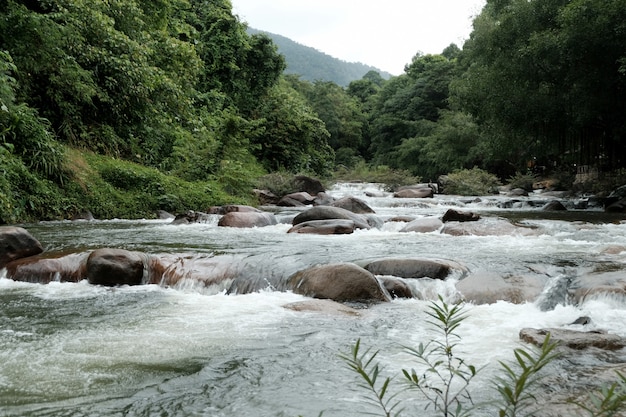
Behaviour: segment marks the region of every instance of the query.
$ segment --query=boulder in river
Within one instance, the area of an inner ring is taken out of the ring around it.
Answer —
[[[286,287],[295,293],[315,298],[328,299],[340,302],[373,302],[390,301],[390,297],[372,273],[354,264],[348,263],[339,263],[312,267],[298,272],[289,277]]]
[[[442,222],[446,223],[447,222],[454,221],[461,222],[476,221],[480,220],[480,215],[472,212],[465,212],[452,209],[448,209],[442,218]]]
[[[569,329],[555,328],[539,329],[525,328],[520,331],[520,339],[526,342],[539,346],[543,344],[548,334],[550,334],[550,340],[557,343],[561,346],[567,347],[573,349],[580,350],[593,347],[605,350],[619,350],[626,346],[626,339],[616,334],[610,334],[603,330],[587,331],[581,331]]]
[[[94,250],[88,257],[86,265],[86,275],[88,280],[91,284],[107,286],[128,285],[139,285],[143,283],[144,273],[144,258],[139,253],[121,249],[104,248]]]
[[[350,234],[354,232],[355,228],[355,224],[353,220],[333,219],[327,220],[316,220],[299,223],[288,230],[288,233],[316,234],[323,235],[346,234]]]
[[[7,273],[7,278],[17,281],[45,284],[55,281],[62,282],[77,282],[85,278],[86,274],[86,253],[78,253],[64,256],[60,258],[41,258],[37,256],[19,259],[11,262],[6,265]]]
[[[36,239],[24,228],[12,226],[0,226],[0,270],[9,262],[18,259],[40,254],[44,251],[43,247],[40,242]]]
[[[415,295],[410,287],[405,280],[398,278],[384,276],[386,277],[380,277],[379,279],[383,286],[387,291],[393,298],[408,298],[406,299],[414,298]]]
[[[364,201],[355,197],[350,196],[344,197],[329,204],[334,207],[339,207],[350,211],[354,213],[360,214],[375,213],[375,211]]]
[[[277,219],[273,213],[263,212],[229,212],[219,219],[218,226],[227,227],[247,228],[258,227],[263,227],[277,224]]]
[[[386,258],[367,263],[364,267],[367,270],[376,275],[387,275],[404,278],[422,278],[443,279],[447,278],[452,271],[456,270],[464,273],[468,270],[460,264],[452,261],[444,260],[421,258]]]
[[[433,217],[421,217],[413,220],[406,224],[399,232],[405,232],[428,233],[438,231],[442,228],[443,222],[439,218]]]
[[[345,209],[339,207],[321,206],[316,206],[299,214],[294,218],[292,223],[294,226],[298,224],[314,220],[322,220],[337,219],[352,220],[355,224],[355,228],[366,229],[370,229],[371,227],[368,223],[365,217]]]
[[[434,192],[432,188],[428,187],[422,188],[408,188],[399,190],[394,193],[394,198],[431,198],[434,196]]]
[[[485,270],[480,270],[473,272],[456,283],[456,289],[466,301],[476,304],[491,304],[500,301],[505,301],[516,304],[521,304],[527,302],[534,302],[542,293],[548,279],[545,275],[533,274],[502,277],[497,273]]]
[[[532,229],[524,227],[517,226],[505,219],[495,218],[484,218],[480,220],[472,222],[453,222],[445,223],[441,233],[448,234],[454,236],[465,236],[469,235],[476,236],[496,236],[519,235],[530,235],[534,233]]]

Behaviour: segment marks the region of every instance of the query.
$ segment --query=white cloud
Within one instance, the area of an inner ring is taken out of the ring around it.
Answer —
[[[480,12],[486,0],[388,0],[384,2],[369,0],[354,1],[342,0],[232,0],[234,12],[252,27],[281,35],[346,61],[357,61],[372,65],[396,75],[402,73],[405,64],[409,63],[416,53],[439,53],[452,42],[460,46],[471,33],[471,19]]]

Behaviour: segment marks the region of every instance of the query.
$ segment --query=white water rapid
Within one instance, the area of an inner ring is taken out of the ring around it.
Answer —
[[[0,271],[0,416],[208,416],[223,417],[294,416],[354,417],[378,410],[362,399],[368,393],[355,387],[359,381],[340,358],[359,338],[363,347],[376,350],[385,376],[393,376],[392,391],[403,390],[401,369],[420,368],[403,348],[435,339],[436,333],[427,323],[426,309],[439,296],[455,301],[458,275],[445,281],[423,280],[412,283],[426,299],[400,299],[360,309],[358,315],[300,312],[283,307],[308,298],[271,287],[249,294],[227,295],[225,286],[206,287],[188,280],[172,289],[154,285],[108,288],[79,283],[29,284],[6,279]],[[23,225],[51,253],[82,252],[101,247],[116,247],[156,254],[171,254],[214,270],[236,264],[244,277],[271,284],[309,266],[339,262],[359,262],[382,257],[422,257],[453,260],[466,266],[473,273],[483,272],[498,277],[543,276],[546,284],[538,301],[515,304],[503,301],[464,305],[468,317],[459,328],[458,355],[482,370],[469,387],[476,407],[473,416],[496,416],[494,378],[501,373],[498,362],[513,360],[513,348],[530,346],[518,340],[520,328],[583,327],[569,324],[583,315],[592,319],[585,329],[600,329],[626,338],[626,301],[622,295],[600,295],[575,303],[567,293],[580,276],[601,270],[620,275],[626,261],[626,222],[591,211],[575,211],[554,215],[524,204],[527,199],[498,196],[476,199],[437,195],[432,199],[395,199],[374,184],[339,184],[329,192],[336,197],[351,195],[365,200],[383,220],[396,216],[440,216],[449,208],[476,212],[488,220],[504,216],[534,232],[494,236],[455,236],[439,233],[400,233],[403,223],[387,221],[381,229],[359,230],[349,235],[324,236],[288,233],[290,219],[302,209],[274,209],[277,217],[287,223],[252,229],[221,228],[216,221],[176,226],[157,220],[134,221],[52,222]],[[557,402],[583,392],[586,380],[626,362],[624,351],[604,352],[594,350],[576,352],[554,362],[545,370],[548,376],[539,397]],[[436,415],[418,392],[402,392],[404,415]],[[546,407],[546,415],[559,415],[559,407]]]

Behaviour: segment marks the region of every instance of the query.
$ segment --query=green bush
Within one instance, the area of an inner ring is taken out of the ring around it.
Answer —
[[[445,194],[469,196],[486,195],[498,193],[498,188],[501,184],[496,176],[476,167],[469,169],[459,170],[440,178],[441,185]]]
[[[517,171],[514,176],[513,176],[508,179],[508,183],[512,189],[519,188],[523,189],[526,191],[530,192],[534,189],[533,185],[538,181],[538,177],[534,174],[530,172],[524,173]]]
[[[401,186],[415,184],[420,182],[421,178],[413,175],[409,171],[393,169],[385,165],[381,165],[373,166],[369,165],[363,161],[359,161],[351,168],[342,167],[337,169],[334,174],[333,179],[337,181],[349,181],[368,182],[385,184],[386,191],[394,191]]]

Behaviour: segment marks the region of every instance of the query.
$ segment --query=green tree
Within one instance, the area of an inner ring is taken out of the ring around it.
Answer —
[[[273,88],[270,93],[258,108],[262,121],[263,132],[254,138],[253,143],[256,147],[254,151],[257,157],[264,165],[267,170],[274,171],[284,169],[295,173],[300,172],[308,172],[324,175],[330,172],[334,164],[334,152],[328,144],[329,133],[322,122],[300,94],[283,81]]]

